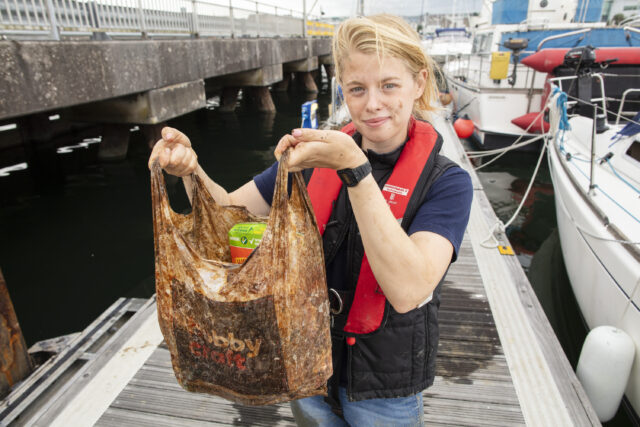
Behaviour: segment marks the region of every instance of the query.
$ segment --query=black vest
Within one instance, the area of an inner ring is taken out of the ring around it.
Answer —
[[[439,335],[437,314],[440,302],[439,295],[442,281],[438,284],[429,303],[404,314],[397,313],[388,302],[382,326],[370,335],[357,337],[355,345],[346,345],[343,331],[358,278],[364,250],[345,187],[340,192],[323,237],[323,243],[329,287],[339,288],[344,304],[342,313],[332,317],[332,334],[334,374],[329,383],[329,400],[337,401],[337,386],[346,379],[347,396],[350,401],[378,398],[406,397],[417,393],[432,385],[435,375],[435,363]],[[403,229],[407,232],[416,213],[432,184],[450,167],[458,167],[455,163],[438,154],[442,145],[442,139],[439,134],[436,145],[419,179],[403,220]],[[381,189],[390,175],[403,147],[392,153],[381,155],[371,152],[367,153],[373,168],[373,175]]]

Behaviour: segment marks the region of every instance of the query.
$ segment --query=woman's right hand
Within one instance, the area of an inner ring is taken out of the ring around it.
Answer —
[[[151,153],[148,164],[150,170],[154,161],[158,159],[160,166],[169,174],[182,177],[189,175],[195,172],[198,166],[197,156],[191,145],[189,138],[181,132],[176,129],[168,127],[164,127],[161,132],[162,138],[155,145]]]

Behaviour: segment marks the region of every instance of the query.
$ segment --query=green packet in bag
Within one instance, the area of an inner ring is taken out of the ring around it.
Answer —
[[[260,243],[267,224],[262,222],[250,222],[246,223],[238,223],[229,230],[229,243],[232,263],[241,264],[246,260],[251,253]]]

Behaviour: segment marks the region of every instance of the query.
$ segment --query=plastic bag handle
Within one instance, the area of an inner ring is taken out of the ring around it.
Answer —
[[[287,190],[289,174],[288,160],[290,152],[290,147],[284,151],[280,158],[271,210],[270,218],[274,209],[278,212],[285,212],[287,205],[290,201],[290,197]],[[293,181],[292,186],[292,195],[297,191],[302,199],[302,203],[314,225],[314,229],[317,230],[317,220],[308,194],[306,190],[306,184],[301,171],[290,174]]]
[[[170,220],[168,213],[173,211],[169,202],[168,194],[166,188],[166,183],[162,172],[162,168],[159,164],[158,159],[153,161],[151,168],[152,203],[155,205],[156,203],[163,207],[163,212],[168,215],[164,215],[165,219]],[[198,198],[199,188],[199,182],[194,172],[188,176],[190,176],[192,183],[192,195],[191,202],[192,206]]]
[[[159,221],[161,218],[167,221],[171,221],[170,214],[167,209],[171,209],[169,204],[165,181],[159,161],[157,159],[152,163],[151,170],[151,182],[152,204],[154,212],[154,222]]]
[[[272,202],[272,209],[274,209],[278,206],[286,206],[289,200],[289,197],[287,189],[288,185],[288,161],[290,150],[288,147],[282,155],[280,159],[276,178],[274,194]]]

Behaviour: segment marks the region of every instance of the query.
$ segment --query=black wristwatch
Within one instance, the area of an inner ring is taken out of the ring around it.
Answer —
[[[372,169],[371,164],[367,161],[359,166],[355,168],[338,170],[337,173],[340,178],[346,186],[351,187],[355,186],[364,178],[371,173]]]

